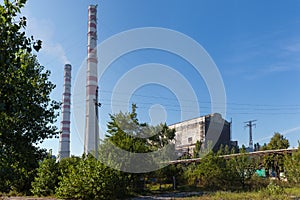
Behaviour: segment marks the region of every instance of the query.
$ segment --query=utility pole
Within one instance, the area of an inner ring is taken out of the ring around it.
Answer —
[[[249,148],[252,148],[253,150],[253,146],[252,131],[252,126],[256,126],[256,124],[252,123],[258,120],[252,120],[244,122],[245,124],[246,122],[245,128],[248,127],[249,127]]]
[[[95,132],[96,130],[95,138],[95,142],[96,140],[98,145],[99,139],[99,123],[98,112],[98,108],[101,107],[101,103],[99,103],[98,98],[98,91],[99,87],[97,85],[96,94],[96,99],[94,99],[95,107]],[[98,148],[96,148],[95,155],[96,158],[98,158]]]

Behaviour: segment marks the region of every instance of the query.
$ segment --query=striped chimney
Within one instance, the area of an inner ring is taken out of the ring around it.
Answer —
[[[96,50],[97,42],[97,5],[90,5],[88,8],[88,56],[87,61],[86,94],[86,114],[85,135],[84,150],[85,154],[91,153],[95,153],[96,159],[98,156],[99,129],[98,120],[98,88],[97,65],[98,61],[97,54],[97,48]]]
[[[60,137],[59,156],[59,161],[63,158],[70,157],[70,119],[71,91],[71,65],[67,63],[64,67],[64,90],[63,94],[62,113],[61,130]]]

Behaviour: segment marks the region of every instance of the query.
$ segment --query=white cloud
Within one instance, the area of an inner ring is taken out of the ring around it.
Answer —
[[[46,40],[43,44],[44,53],[48,55],[50,55],[55,58],[55,57],[59,59],[62,64],[70,64],[70,61],[68,60],[63,47],[61,44],[57,43],[50,43],[50,42]]]
[[[65,51],[63,47],[60,43],[56,42],[55,41],[54,36],[55,38],[55,26],[52,21],[44,19],[38,19],[25,12],[25,17],[26,15],[27,21],[26,34],[29,36],[33,35],[35,39],[39,39],[42,40],[42,48],[39,53],[46,55],[45,56],[50,58],[50,60],[53,59],[59,60],[62,64],[70,63],[66,55]]]

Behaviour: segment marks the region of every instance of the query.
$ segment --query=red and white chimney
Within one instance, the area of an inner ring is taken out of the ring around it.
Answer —
[[[84,150],[85,154],[92,153],[97,157],[98,157],[99,130],[98,119],[98,87],[97,66],[98,62],[97,53],[97,5],[90,5],[88,8],[88,56],[87,60],[86,95],[86,116],[85,133]]]
[[[71,111],[70,113],[71,101],[71,65],[67,63],[64,67],[64,90],[63,94],[62,111],[61,131],[60,136],[59,156],[59,159],[70,157],[70,117]]]

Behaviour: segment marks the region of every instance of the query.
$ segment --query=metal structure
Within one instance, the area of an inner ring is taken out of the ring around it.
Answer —
[[[252,123],[258,120],[251,120],[243,123],[246,123],[245,127],[249,127],[249,149],[250,147],[253,151],[253,143],[252,130],[252,126],[254,126],[257,124]]]
[[[88,56],[87,61],[86,94],[86,116],[85,133],[84,150],[85,154],[92,153],[97,157],[98,157],[99,129],[98,120],[98,105],[99,107],[98,98],[98,87],[97,66],[98,62],[97,53],[97,5],[90,5],[88,8]]]
[[[70,117],[71,111],[70,113],[71,97],[71,65],[67,63],[64,67],[64,90],[63,95],[62,112],[61,131],[60,138],[59,155],[59,159],[70,157]]]

